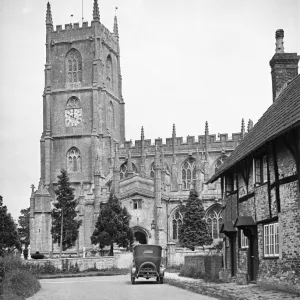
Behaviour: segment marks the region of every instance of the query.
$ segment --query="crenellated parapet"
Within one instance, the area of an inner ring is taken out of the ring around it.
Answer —
[[[61,25],[56,25],[56,30],[51,31],[51,46],[55,46],[57,44],[63,43],[67,43],[86,40],[93,42],[95,33],[94,29],[93,20],[89,27],[89,22],[83,22],[81,27],[79,23],[73,23],[65,24],[64,27]],[[113,52],[118,53],[118,40],[115,34],[109,31],[103,24],[99,23],[99,27],[101,36],[101,42],[108,48]]]
[[[224,133],[222,134],[208,134],[208,150],[209,152],[226,150],[224,149],[233,150],[237,146],[241,139],[241,133],[233,133],[230,139],[228,135]],[[175,137],[175,144],[176,152],[181,153],[189,153],[192,149],[196,153],[197,148],[200,152],[205,150],[205,135],[200,135],[198,136],[187,136],[185,140],[181,137]],[[154,155],[156,146],[162,148],[166,155],[172,153],[173,138],[166,138],[165,142],[162,138],[158,138],[154,140],[148,139],[144,139],[144,145],[147,155]],[[139,156],[141,152],[142,140],[135,140],[134,142],[130,141],[125,141],[125,143],[120,146],[120,157],[127,155],[128,149],[130,149],[132,156]]]

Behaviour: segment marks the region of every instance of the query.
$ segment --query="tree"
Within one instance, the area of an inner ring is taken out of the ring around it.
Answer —
[[[91,238],[91,242],[96,245],[97,243],[101,249],[105,246],[110,246],[110,251],[109,255],[113,256],[113,244],[116,243],[120,246],[125,247],[131,246],[133,243],[133,232],[129,225],[131,217],[126,208],[124,207],[122,208],[118,199],[113,193],[111,193],[108,202],[104,205],[100,211],[96,225],[95,229]]]
[[[30,206],[29,208],[23,209],[20,212],[21,214],[18,219],[18,225],[19,225],[18,229],[18,233],[20,240],[21,244],[23,244],[27,247],[30,243],[30,239],[29,236],[30,232],[29,228],[30,214]]]
[[[65,250],[71,247],[78,237],[79,230],[78,230],[81,224],[81,220],[76,220],[77,214],[75,210],[77,204],[74,198],[74,189],[70,185],[69,179],[66,170],[62,169],[61,173],[58,177],[58,187],[55,191],[57,197],[51,214],[53,222],[51,232],[53,237],[53,241],[61,243],[62,239],[62,250]]]
[[[20,249],[20,244],[18,236],[17,227],[10,213],[8,213],[7,208],[7,207],[3,205],[3,198],[4,197],[0,196],[0,255],[2,256],[6,253],[13,249],[15,247],[19,249]]]
[[[183,221],[179,234],[179,241],[181,245],[190,249],[193,250],[195,249],[195,246],[203,246],[209,244],[211,244],[212,240],[210,236],[204,216],[205,216],[205,213],[202,202],[198,197],[196,190],[191,190],[186,206],[184,210]]]

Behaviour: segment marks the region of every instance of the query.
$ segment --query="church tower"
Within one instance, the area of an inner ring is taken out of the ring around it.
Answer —
[[[105,185],[105,179],[113,174],[113,166],[115,143],[123,144],[125,139],[125,127],[124,104],[122,96],[122,79],[120,67],[120,54],[117,18],[114,18],[113,32],[109,31],[100,21],[100,14],[97,0],[94,0],[93,9],[93,19],[90,26],[85,21],[80,28],[79,23],[66,24],[64,28],[58,24],[54,30],[50,3],[47,4],[46,21],[46,48],[45,85],[43,97],[43,133],[40,141],[41,157],[41,176],[39,189],[52,196],[53,201],[58,176],[62,168],[67,170],[72,185],[75,190],[75,200],[85,195],[83,219],[84,241],[80,242],[82,247],[90,243],[90,238],[94,224],[94,219],[99,212],[102,192],[101,186]],[[41,219],[40,226],[44,228],[31,237],[32,251],[49,252],[45,243],[35,243],[40,239],[37,234],[50,229],[49,218],[40,218],[42,214],[49,213],[35,209],[34,200],[32,207],[32,226],[36,227],[34,220]]]

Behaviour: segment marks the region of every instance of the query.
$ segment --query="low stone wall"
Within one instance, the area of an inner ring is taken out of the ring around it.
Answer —
[[[215,279],[219,278],[219,273],[222,269],[222,257],[223,256],[214,254],[215,255],[200,254],[202,255],[186,256],[185,257],[184,265],[185,267],[190,265],[195,266],[199,273],[201,278],[205,278],[204,277],[208,278]]]
[[[80,271],[83,271],[94,268],[101,270],[113,268],[129,268],[132,261],[132,252],[126,252],[124,253],[118,254],[114,256],[93,257],[83,258],[65,258],[61,259],[57,258],[51,259],[44,259],[36,260],[32,259],[27,261],[27,263],[37,265],[44,265],[48,263],[61,270],[63,269],[63,264],[68,264],[69,266],[73,266],[77,265]]]

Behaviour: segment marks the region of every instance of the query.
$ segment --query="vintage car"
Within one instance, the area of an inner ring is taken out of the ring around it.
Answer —
[[[145,278],[147,279],[152,278],[156,278],[156,281],[163,284],[164,274],[164,268],[162,258],[162,247],[158,245],[139,244],[141,245],[136,245],[133,249],[133,262],[131,266],[131,281],[133,285],[136,279],[141,278]]]

